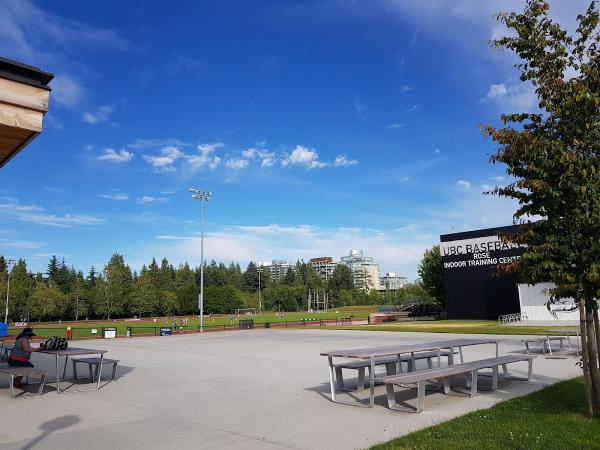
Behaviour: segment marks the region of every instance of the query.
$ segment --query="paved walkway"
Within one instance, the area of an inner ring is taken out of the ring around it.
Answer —
[[[98,391],[58,394],[49,386],[42,397],[11,399],[8,389],[0,389],[0,449],[32,448],[49,449],[125,449],[218,448],[233,449],[266,448],[339,449],[363,448],[474,410],[487,407],[503,399],[519,396],[579,373],[573,357],[565,359],[540,356],[534,363],[534,382],[513,381],[502,383],[498,391],[483,393],[473,398],[453,397],[431,392],[426,399],[426,410],[420,414],[396,412],[385,408],[385,390],[378,386],[375,408],[371,409],[335,404],[328,400],[328,372],[325,358],[319,356],[320,351],[469,337],[473,335],[287,329],[213,333],[194,335],[74,342],[88,347],[109,349],[107,357],[121,359],[120,378]],[[523,351],[520,337],[499,336],[501,353]],[[465,359],[477,359],[494,355],[492,346],[466,348]],[[53,358],[36,354],[33,361],[53,374]],[[415,399],[414,390],[406,398]],[[0,387],[8,384],[2,377]]]

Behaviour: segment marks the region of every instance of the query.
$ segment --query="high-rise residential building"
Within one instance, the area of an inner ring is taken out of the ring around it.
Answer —
[[[400,276],[393,272],[390,272],[380,277],[380,290],[387,291],[385,290],[394,291],[403,287],[408,282],[407,277]]]
[[[262,274],[268,274],[272,280],[283,280],[288,268],[292,266],[286,261],[276,259],[269,262],[259,262],[258,266]]]
[[[365,257],[362,250],[351,250],[349,254],[340,258],[340,264],[343,264],[347,266],[352,270],[354,278],[354,284],[355,288],[365,291],[368,291],[379,288],[379,266],[373,262],[373,257]]]
[[[309,264],[317,273],[322,279],[327,280],[332,276],[334,270],[337,265],[337,263],[333,261],[333,257],[319,257],[317,258],[313,258],[309,260]]]

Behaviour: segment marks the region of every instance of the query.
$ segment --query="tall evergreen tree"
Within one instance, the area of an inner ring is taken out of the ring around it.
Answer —
[[[243,289],[245,292],[254,293],[258,291],[259,279],[258,269],[256,265],[253,261],[250,261],[245,272],[243,276]]]

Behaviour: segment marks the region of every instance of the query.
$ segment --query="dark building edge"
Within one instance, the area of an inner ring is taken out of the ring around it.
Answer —
[[[54,77],[54,74],[43,71],[39,68],[1,57],[0,58],[0,78],[2,78],[48,90],[52,90],[48,85]]]

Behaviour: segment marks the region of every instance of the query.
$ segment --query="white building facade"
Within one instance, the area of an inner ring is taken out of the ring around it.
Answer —
[[[373,262],[373,257],[365,257],[362,250],[351,250],[349,255],[341,257],[340,264],[343,264],[349,267],[353,273],[354,281],[354,287],[360,290],[367,291],[379,288],[379,266]]]
[[[394,291],[403,287],[408,283],[407,277],[400,276],[393,272],[389,272],[379,278],[380,282],[380,290],[386,291],[386,290],[390,291]]]

